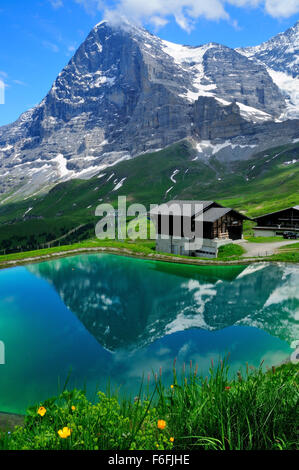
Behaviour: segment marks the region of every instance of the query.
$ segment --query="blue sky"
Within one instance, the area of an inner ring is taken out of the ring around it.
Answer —
[[[0,104],[0,126],[14,121],[22,113],[40,102],[49,90],[56,77],[95,24],[107,17],[124,14],[133,19],[142,23],[151,31],[164,39],[178,43],[196,45],[212,41],[221,43],[231,47],[257,45],[293,25],[298,20],[299,0],[151,0],[147,2],[142,0],[0,0],[0,78],[5,84],[5,104]]]

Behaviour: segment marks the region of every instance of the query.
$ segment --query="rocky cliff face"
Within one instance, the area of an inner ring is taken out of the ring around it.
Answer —
[[[60,73],[47,96],[37,107],[25,113],[13,124],[0,128],[0,193],[4,194],[19,186],[14,195],[31,194],[59,181],[75,177],[87,178],[96,174],[107,165],[136,156],[140,153],[161,148],[190,136],[196,141],[207,140],[216,145],[228,139],[234,144],[257,150],[278,143],[286,143],[299,136],[293,123],[274,123],[287,118],[288,97],[273,80],[266,67],[258,60],[253,60],[247,51],[236,51],[214,43],[197,47],[182,46],[163,41],[145,30],[128,24],[116,28],[104,21],[94,28],[64,70]]]
[[[259,46],[237,49],[238,52],[248,58],[254,63],[264,66],[275,84],[279,87],[285,98],[287,105],[281,117],[284,118],[299,118],[299,63],[298,59],[299,53],[299,20],[295,25],[283,33],[281,33],[269,40]]]

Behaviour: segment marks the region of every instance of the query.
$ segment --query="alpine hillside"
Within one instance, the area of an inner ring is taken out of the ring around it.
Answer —
[[[23,200],[0,205],[0,254],[37,249],[47,246],[56,246],[94,238],[96,225],[99,219],[95,215],[96,207],[104,201],[117,207],[118,196],[127,196],[128,203],[142,203],[147,206],[172,199],[183,199],[214,200],[227,207],[231,207],[241,211],[252,217],[299,204],[299,143],[282,146],[261,152],[244,161],[221,161],[214,156],[204,160],[198,156],[198,150],[186,139],[157,152],[148,153],[105,169],[99,174],[87,180],[74,179],[57,184],[49,192],[24,198]]]

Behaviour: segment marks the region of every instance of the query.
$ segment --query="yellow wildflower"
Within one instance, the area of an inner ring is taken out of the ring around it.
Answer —
[[[72,411],[75,411],[77,409],[75,408],[77,407],[73,406],[71,407]]]
[[[166,425],[166,421],[164,420],[158,420],[157,426],[159,430],[160,428],[161,430],[165,429]]]
[[[172,437],[170,437],[170,442],[174,443],[172,442],[174,442],[174,438]]]
[[[72,432],[70,428],[66,427],[62,428],[64,429],[58,431],[58,436],[59,434],[60,438],[64,439],[70,437],[71,433]]]
[[[175,388],[174,387],[174,385],[171,385],[171,389]]]
[[[46,410],[47,411],[45,407],[41,406],[38,410],[37,413],[42,417],[46,414]]]

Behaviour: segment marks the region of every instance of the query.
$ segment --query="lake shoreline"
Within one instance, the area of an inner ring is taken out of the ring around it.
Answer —
[[[80,254],[103,253],[142,259],[149,260],[197,266],[232,266],[247,265],[262,262],[270,262],[277,263],[266,257],[260,258],[243,258],[225,261],[217,260],[217,261],[206,259],[188,258],[177,256],[172,256],[165,254],[153,253],[147,254],[145,253],[132,251],[126,248],[108,247],[81,247],[83,248],[72,249],[64,251],[59,251],[49,254],[39,255],[20,259],[16,259],[0,262],[0,270],[24,265],[33,264],[45,261],[78,255]],[[292,264],[299,264],[295,262]]]
[[[18,414],[14,413],[4,412],[0,412],[0,430],[8,432],[14,430],[15,426],[22,426],[24,425],[25,415]]]
[[[0,412],[0,433],[6,432],[10,433],[14,431],[16,426],[24,427],[25,423],[26,413],[22,414],[11,413],[7,412]],[[286,360],[277,365],[275,365],[270,369],[264,372],[265,377],[269,373],[275,373],[275,371],[292,364],[291,363],[290,358],[286,358]]]

